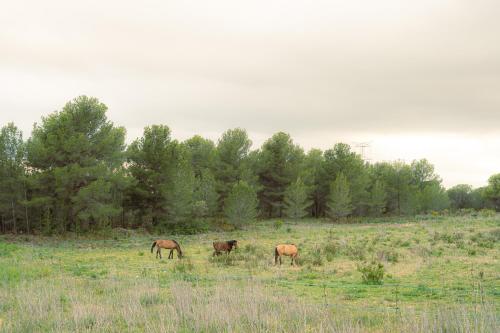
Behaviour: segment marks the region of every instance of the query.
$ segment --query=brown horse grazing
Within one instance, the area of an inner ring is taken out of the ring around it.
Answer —
[[[213,254],[213,256],[218,255],[220,255],[223,251],[228,253],[229,254],[233,248],[233,247],[237,250],[238,246],[237,240],[231,240],[229,241],[213,242],[213,246],[215,250]]]
[[[275,266],[277,263],[279,257],[279,262],[281,266],[282,261],[281,260],[281,256],[285,255],[286,256],[290,256],[291,258],[291,265],[297,264],[296,263],[296,259],[298,255],[298,249],[296,245],[294,244],[280,244],[275,247]]]
[[[161,250],[162,248],[166,249],[170,249],[170,253],[169,254],[168,259],[173,259],[173,252],[174,248],[176,250],[178,254],[178,258],[182,258],[183,254],[179,245],[175,240],[157,240],[153,242],[151,249],[151,253],[153,253],[153,250],[156,245],[157,250],[156,253],[156,258],[160,257],[160,259],[162,258],[161,254]]]

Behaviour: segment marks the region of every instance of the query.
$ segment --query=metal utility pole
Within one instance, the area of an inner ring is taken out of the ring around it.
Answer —
[[[367,158],[366,153],[367,153],[367,149],[371,147],[371,142],[356,142],[355,145],[357,149],[358,147],[361,156],[364,161],[369,161],[370,159],[371,158]]]

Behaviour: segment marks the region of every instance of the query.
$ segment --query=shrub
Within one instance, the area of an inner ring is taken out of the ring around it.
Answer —
[[[363,283],[368,284],[382,284],[385,271],[383,264],[379,262],[372,261],[371,263],[367,263],[358,265],[358,270],[362,275]]]
[[[356,260],[364,260],[366,257],[366,250],[363,244],[355,244],[351,246],[347,246],[344,251],[349,258]]]
[[[495,210],[489,209],[484,208],[479,211],[479,215],[482,217],[494,217],[496,214]]]
[[[276,230],[280,229],[283,225],[284,224],[283,220],[279,219],[280,220],[276,220],[273,225]]]
[[[191,271],[194,269],[194,265],[192,263],[189,259],[185,259],[183,260],[179,260],[175,263],[173,267],[173,271],[179,273],[186,273]]]
[[[334,257],[338,254],[339,250],[338,245],[332,242],[328,242],[330,243],[325,244],[323,248],[323,252],[325,253],[327,261],[332,261]]]
[[[156,305],[161,303],[161,297],[157,294],[145,294],[140,297],[140,304],[143,306],[149,306]]]
[[[0,243],[0,257],[5,257],[9,256],[14,252],[20,249],[20,247],[14,244],[4,243]]]
[[[232,254],[230,255],[224,254],[220,254],[222,255],[214,256],[210,257],[209,261],[219,266],[235,266],[237,263],[236,256]]]
[[[387,249],[385,250],[381,250],[377,252],[377,256],[379,261],[385,261],[393,263],[397,263],[399,260],[399,253],[396,251],[391,249]]]
[[[310,263],[314,266],[322,266],[323,264],[323,260],[321,254],[321,252],[318,248],[317,250],[313,250],[313,251],[310,255],[311,259]]]

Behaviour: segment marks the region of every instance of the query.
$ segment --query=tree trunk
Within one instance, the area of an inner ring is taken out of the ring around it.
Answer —
[[[27,192],[26,187],[24,192],[25,196],[25,215],[27,231],[28,235],[30,232],[30,228],[28,212],[27,199]]]
[[[11,200],[12,208],[13,227],[14,233],[17,234],[17,224],[15,210],[14,200]]]

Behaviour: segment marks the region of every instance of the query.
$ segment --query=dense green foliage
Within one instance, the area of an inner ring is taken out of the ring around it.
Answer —
[[[226,131],[216,143],[197,135],[183,142],[172,139],[170,129],[165,125],[153,125],[145,128],[142,136],[125,146],[125,128],[115,126],[106,117],[106,106],[94,98],[81,96],[66,104],[61,111],[52,113],[35,125],[31,136],[26,142],[15,124],[7,124],[0,131],[0,232],[46,233],[79,232],[114,227],[167,230],[193,229],[193,225],[226,218],[235,225],[243,225],[255,217],[272,218],[285,216],[297,219],[304,217],[329,217],[335,219],[355,216],[409,215],[450,209],[456,211],[467,208],[500,210],[500,174],[493,175],[485,188],[474,189],[468,185],[461,185],[445,190],[432,165],[426,160],[413,161],[409,164],[402,161],[367,163],[345,143],[339,143],[324,151],[313,149],[306,153],[285,132],[276,133],[257,150],[251,150],[252,143],[244,129],[237,128]]]
[[[234,185],[227,198],[224,208],[224,212],[229,222],[234,225],[239,227],[255,219],[257,212],[257,197],[253,188],[244,181],[240,181]]]

